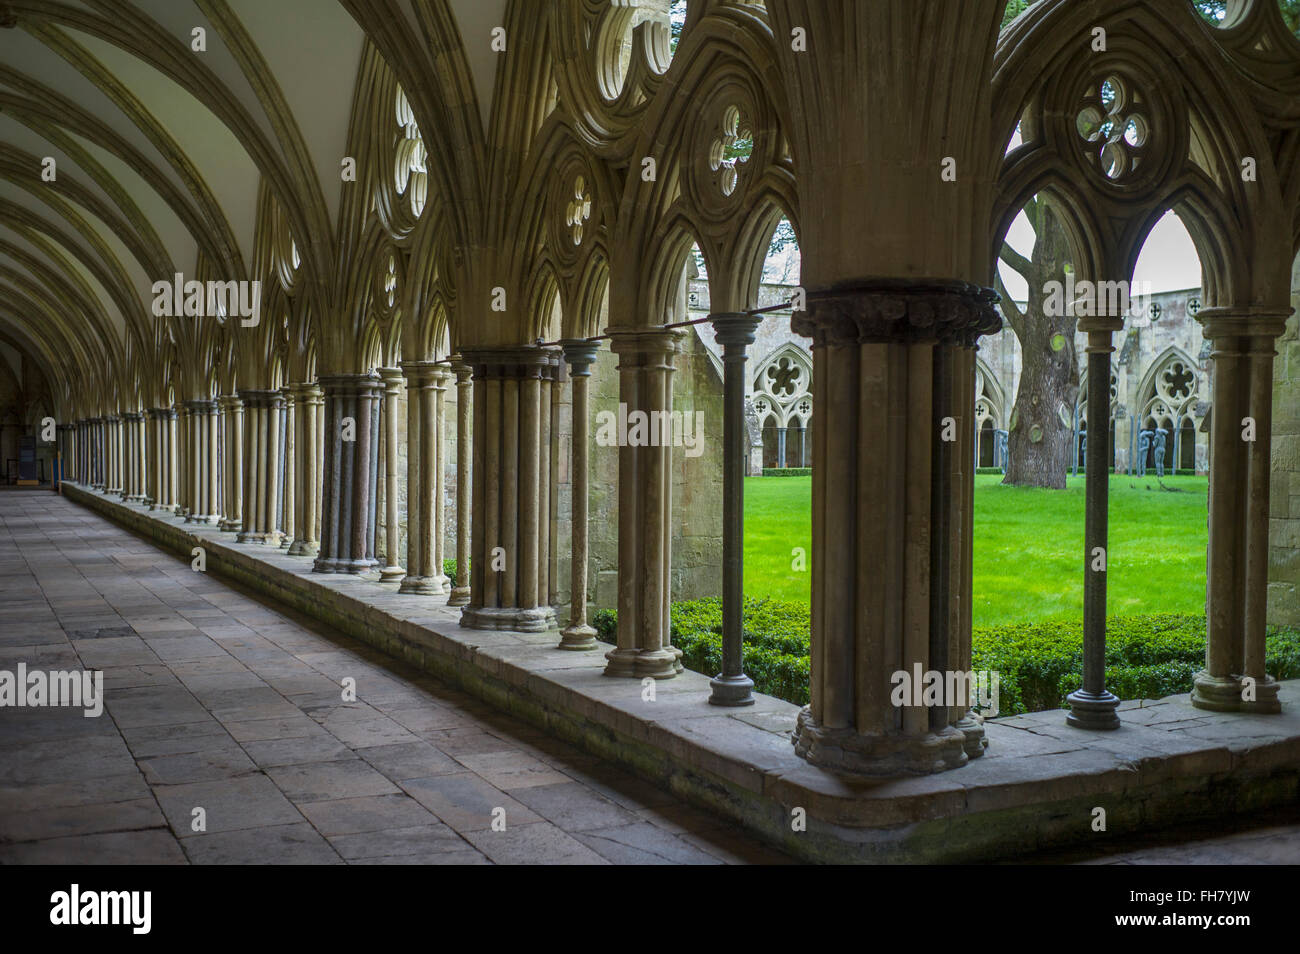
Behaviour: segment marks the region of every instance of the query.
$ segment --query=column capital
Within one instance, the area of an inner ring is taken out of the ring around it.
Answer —
[[[1203,308],[1196,314],[1196,320],[1202,325],[1204,337],[1211,339],[1238,337],[1278,337],[1285,332],[1286,322],[1294,309],[1256,306],[1217,306]]]
[[[757,329],[762,321],[762,316],[741,312],[725,312],[708,315],[715,332],[716,341],[724,347],[724,359],[736,349],[730,356],[743,359],[747,346],[754,343]]]
[[[324,397],[320,386],[315,382],[305,382],[286,385],[287,390],[293,395],[296,404],[318,403]]]
[[[534,377],[541,376],[551,364],[553,350],[534,346],[521,346],[498,348],[478,348],[464,349],[462,355],[465,362],[471,367],[474,379],[492,379]]]
[[[250,408],[267,408],[278,409],[284,407],[284,396],[280,390],[270,389],[240,389],[237,396],[242,401],[244,406]]]
[[[591,339],[565,339],[560,341],[563,357],[569,366],[570,374],[574,377],[586,377],[591,375],[591,366],[595,361],[598,355],[600,347],[599,342]]]
[[[927,341],[971,345],[981,336],[1001,331],[1002,321],[994,306],[1000,298],[994,290],[959,280],[895,278],[889,277],[847,281],[807,292],[808,311],[793,313],[791,327],[798,334],[813,338],[814,346],[897,342],[902,343]]]
[[[473,368],[463,358],[459,353],[450,356],[450,369],[455,376],[458,386],[468,387],[471,386]]]
[[[611,349],[615,354],[658,352],[665,354],[676,354],[680,349],[680,344],[685,335],[685,330],[677,328],[669,329],[660,327],[648,328],[611,328],[606,329],[611,342]]]
[[[363,373],[330,373],[317,375],[319,383],[325,396],[360,396],[364,394],[373,395],[382,388],[382,382],[378,375],[372,372]]]
[[[218,411],[218,402],[213,399],[199,399],[197,400],[188,400],[183,402],[186,410],[195,414],[216,414]]]
[[[405,383],[403,372],[405,368],[405,362],[401,368],[381,368],[377,369],[380,378],[387,394],[391,396],[397,396]]]
[[[244,403],[241,397],[237,394],[225,395],[218,398],[218,404],[221,411],[224,412],[242,410]]]

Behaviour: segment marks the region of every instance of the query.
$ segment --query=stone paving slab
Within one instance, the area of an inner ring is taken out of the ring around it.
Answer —
[[[744,860],[756,840],[737,826],[716,826],[707,837],[674,831],[662,808],[683,807],[678,800],[486,706],[471,696],[336,633],[327,634],[256,601],[54,495],[0,495],[0,667],[104,668],[105,714],[87,719],[79,709],[0,709],[0,863],[257,864],[721,863]],[[343,701],[340,679],[355,678],[357,701]],[[195,807],[205,810],[205,831],[193,830]],[[504,809],[505,831],[494,829],[493,809]],[[602,833],[589,844],[578,839],[596,826]]]
[[[305,714],[354,752],[425,741],[465,770],[390,780],[480,850],[469,835],[491,834],[490,807],[505,808],[511,824],[554,824],[513,796],[563,783],[547,774],[549,746],[560,736],[710,809],[703,817],[733,833],[727,818],[806,858],[858,861],[967,860],[1079,841],[1078,824],[1099,797],[1115,801],[1112,830],[1118,833],[1295,797],[1300,776],[1300,685],[1284,683],[1282,716],[1221,716],[1192,709],[1183,697],[1124,704],[1117,733],[1087,733],[1065,727],[1063,712],[1037,713],[989,724],[990,756],[943,775],[888,781],[848,779],[814,768],[796,757],[787,737],[797,708],[768,697],[744,714],[706,706],[708,678],[690,672],[658,685],[654,703],[643,698],[638,681],[606,679],[601,655],[555,651],[553,635],[461,630],[457,611],[433,597],[396,597],[393,584],[310,573],[311,560],[230,541],[232,536],[141,511],[69,485],[68,495],[187,558],[173,562],[53,497],[41,508],[53,529],[77,528],[52,571],[79,602],[101,593],[107,605],[65,606],[67,616],[107,628],[166,621],[180,615],[167,601],[206,602],[224,613],[198,622],[198,631],[222,648],[256,642],[283,666],[283,653],[334,683],[347,677],[376,686],[376,698],[355,709],[332,703],[324,686],[287,696],[267,680],[279,703],[233,688],[224,708],[210,711],[225,725],[289,718],[291,709]],[[219,573],[372,644],[373,649],[314,637],[294,618],[242,598],[219,582]],[[761,859],[772,850],[748,837],[712,854],[733,861]],[[550,736],[519,726],[504,732],[499,717],[472,695],[545,728]],[[496,860],[508,861],[549,840],[539,834],[496,851]],[[188,553],[196,542],[208,547],[208,575],[188,573]],[[107,650],[123,655],[152,651],[153,632]],[[381,650],[455,683],[457,690],[402,668]],[[808,832],[793,836],[789,818],[797,807],[808,812]],[[412,705],[413,688],[438,696],[431,707]],[[556,857],[580,857],[567,840],[553,842]],[[677,837],[707,840],[710,826],[697,825]],[[184,707],[172,701],[161,709],[184,717]],[[33,538],[59,550],[51,536],[31,533]],[[204,688],[192,695],[206,707],[210,698]],[[133,714],[148,719],[149,708],[140,703]],[[644,805],[636,816],[661,810]]]

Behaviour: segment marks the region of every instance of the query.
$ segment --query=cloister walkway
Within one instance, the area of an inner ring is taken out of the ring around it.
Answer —
[[[789,860],[734,824],[681,803],[676,798],[357,641],[252,598],[214,575],[204,574],[92,512],[46,490],[0,492],[0,668],[102,669],[107,693],[104,716],[86,719],[79,709],[0,709],[0,863],[780,863]],[[1294,863],[1300,856],[1300,817],[1270,810],[1227,832],[1214,823],[1154,835],[1149,843],[1036,855],[1031,861],[1121,863]],[[356,679],[357,701],[343,701],[341,682]],[[204,808],[207,831],[192,831],[193,809]],[[491,828],[495,808],[505,809],[506,831]]]
[[[783,862],[785,858],[736,828],[588,756],[362,645],[266,606],[51,492],[0,492],[0,668],[95,669],[104,671],[106,703],[102,717],[86,719],[79,708],[0,709],[0,863],[668,863]],[[347,676],[356,680],[357,702],[343,702],[340,684]],[[206,812],[206,833],[190,830],[195,807]],[[495,808],[505,809],[506,831],[492,830]]]

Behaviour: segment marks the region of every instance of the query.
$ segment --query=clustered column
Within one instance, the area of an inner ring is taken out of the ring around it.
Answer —
[[[320,376],[325,401],[324,442],[324,471],[322,493],[322,518],[320,550],[314,565],[315,572],[359,573],[375,565],[373,545],[375,526],[375,481],[378,463],[377,440],[382,386],[378,376],[371,374],[334,374]]]
[[[278,473],[280,454],[280,420],[283,409],[283,398],[278,390],[240,390],[239,396],[244,406],[244,449],[243,472],[244,497],[242,529],[236,538],[238,542],[278,546],[277,518],[278,512]]]
[[[543,536],[550,522],[550,394],[558,376],[560,356],[553,348],[467,349],[462,357],[474,370],[474,416],[473,513],[470,602],[462,611],[462,625],[471,628],[540,632],[554,627],[555,613],[549,603],[549,543]]]
[[[650,425],[642,442],[620,432],[618,456],[618,622],[616,647],[607,653],[606,676],[669,678],[681,671],[680,652],[671,645],[669,626],[671,547],[671,436]],[[620,402],[629,413],[644,412],[649,422],[670,420],[672,405],[672,379],[674,355],[680,350],[681,331],[649,329],[610,331],[612,350],[619,356]]]
[[[289,555],[316,556],[319,550],[318,530],[321,462],[321,408],[323,401],[321,389],[314,382],[290,386],[294,393],[295,463],[293,471],[294,487],[294,538],[288,550]]]
[[[117,414],[111,414],[106,419],[106,430],[107,468],[105,493],[110,494],[120,494],[123,486],[122,463],[122,417]]]
[[[224,423],[223,486],[224,515],[219,525],[220,529],[227,531],[240,531],[243,525],[242,507],[243,495],[242,477],[243,467],[243,425],[244,403],[238,395],[222,396],[218,401]]]
[[[279,529],[281,533],[279,546],[284,549],[290,548],[297,532],[295,503],[296,495],[295,473],[296,467],[296,391],[287,385],[279,389],[284,407],[281,422],[281,474],[279,483],[281,496]]]
[[[1275,339],[1284,332],[1288,311],[1247,308],[1203,308],[1197,316],[1205,336],[1213,341],[1214,387],[1211,430],[1206,668],[1196,675],[1191,699],[1193,706],[1214,711],[1281,712],[1277,683],[1264,669],[1267,589],[1273,357]]]
[[[383,383],[382,426],[384,469],[384,535],[386,564],[380,572],[381,583],[402,580],[408,573],[397,561],[399,545],[398,454],[398,418],[401,390],[403,383],[402,370],[394,368],[381,368],[378,372]],[[416,485],[408,478],[408,510]],[[408,462],[411,454],[410,412],[408,408]],[[413,530],[408,522],[408,547]]]
[[[185,407],[188,413],[186,468],[187,503],[188,507],[186,522],[216,524],[220,521],[216,482],[218,405],[215,400],[186,401]]]
[[[407,381],[407,488],[407,567],[398,591],[402,593],[440,595],[446,593],[448,580],[443,572],[439,542],[443,534],[442,497],[443,436],[439,409],[448,375],[436,362],[403,362],[402,368]],[[390,425],[395,432],[395,417]]]
[[[149,413],[153,422],[155,470],[153,484],[154,497],[150,510],[171,510],[175,505],[175,432],[176,414],[175,409],[164,407],[151,409]]]
[[[472,368],[460,360],[451,365],[456,378],[457,394],[457,442],[456,517],[456,585],[452,588],[448,602],[449,606],[467,605],[471,598],[470,573],[471,550],[471,505],[472,491],[471,462],[473,451],[471,424],[474,407]]]
[[[893,696],[894,673],[902,673],[910,685],[916,671],[949,673],[969,657],[968,581],[952,562],[969,547],[967,449],[942,440],[948,430],[956,441],[973,419],[973,389],[963,387],[970,375],[964,350],[979,336],[999,329],[992,292],[963,282],[881,279],[843,283],[808,295],[808,311],[794,315],[793,330],[813,339],[814,379],[822,383],[813,428],[813,554],[810,704],[800,714],[794,735],[797,753],[819,765],[873,775],[930,772],[955,767],[982,751],[982,738],[967,739],[968,696],[935,700]]]

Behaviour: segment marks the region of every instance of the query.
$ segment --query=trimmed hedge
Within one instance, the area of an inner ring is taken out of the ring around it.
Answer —
[[[745,598],[743,617],[744,668],[758,691],[801,705],[809,701],[809,627],[808,606],[804,604]],[[720,598],[673,603],[670,612],[671,643],[683,651],[682,663],[686,668],[713,677],[721,671],[722,657],[721,647],[722,613]],[[599,610],[592,616],[592,625],[597,631],[597,638],[608,643],[616,642],[617,614],[615,610]]]
[[[763,468],[761,476],[768,477],[811,476],[812,468]]]
[[[450,584],[453,588],[458,585],[457,580],[457,561],[454,559],[445,559],[443,563],[443,571],[450,579]],[[467,563],[467,572],[469,567]]]
[[[1082,684],[1082,620],[976,628],[972,635],[972,669],[999,672],[999,716],[1066,707],[1065,697]],[[1158,614],[1111,617],[1108,621],[1106,687],[1122,699],[1157,698],[1190,691],[1194,674],[1205,666],[1206,626],[1204,616]],[[757,690],[802,706],[809,700],[809,609],[808,604],[745,598],[743,619],[744,665]],[[683,666],[711,677],[721,670],[721,601],[714,598],[672,604],[671,642],[683,651]],[[1300,631],[1270,627],[1266,642],[1266,670],[1276,679],[1300,678]],[[615,643],[617,612],[601,609],[591,619],[600,640]]]

